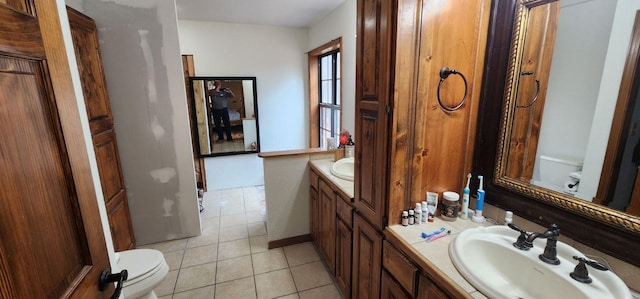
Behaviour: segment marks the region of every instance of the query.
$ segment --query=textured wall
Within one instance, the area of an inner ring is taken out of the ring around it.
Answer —
[[[99,32],[101,50],[114,119],[125,182],[127,190],[135,235],[138,245],[198,235],[200,228],[189,126],[179,47],[175,2],[170,0],[155,1],[131,0],[104,1],[96,0],[84,0],[78,8],[78,1],[69,4],[95,19]]]

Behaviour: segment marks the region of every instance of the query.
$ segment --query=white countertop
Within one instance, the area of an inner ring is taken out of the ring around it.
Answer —
[[[309,161],[310,165],[315,169],[321,172],[325,178],[327,178],[337,187],[349,198],[354,198],[354,182],[338,178],[332,174],[330,170],[334,162],[333,159],[321,159],[319,160],[313,160]]]
[[[474,298],[487,298],[466,281],[454,266],[449,255],[448,247],[451,242],[462,230],[479,226],[487,226],[492,224],[485,222],[481,224],[473,222],[469,220],[458,219],[454,221],[446,221],[442,220],[437,216],[433,222],[430,222],[407,226],[397,225],[388,226],[386,229],[391,231],[400,237],[401,240],[420,254],[422,258],[436,266],[442,272]],[[432,232],[438,230],[444,226],[445,232],[451,229],[451,235],[430,242],[426,242],[421,236],[421,232]]]

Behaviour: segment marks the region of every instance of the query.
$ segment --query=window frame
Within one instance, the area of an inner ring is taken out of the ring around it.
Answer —
[[[322,57],[334,52],[340,52],[339,71],[333,75],[342,80],[342,55],[341,51],[342,45],[342,38],[337,38],[313,50],[308,53],[309,88],[310,126],[310,148],[317,148],[321,145],[320,138],[320,110],[321,106],[326,106],[326,104],[321,104],[320,95],[319,60]],[[342,82],[340,82],[340,89],[336,88],[334,83],[334,102],[337,97],[340,97],[339,114],[339,118],[340,126],[342,126],[342,99]],[[341,128],[337,128],[336,134],[338,134]]]

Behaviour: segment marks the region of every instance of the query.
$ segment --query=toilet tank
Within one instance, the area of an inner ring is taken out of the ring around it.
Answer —
[[[571,172],[582,171],[582,162],[573,161],[568,159],[558,158],[550,156],[544,155],[540,155],[540,180],[544,183],[559,187],[564,187],[564,183],[569,179],[569,175]]]

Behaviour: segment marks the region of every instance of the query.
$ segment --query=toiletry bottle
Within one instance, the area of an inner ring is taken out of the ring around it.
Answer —
[[[352,137],[350,134],[349,137],[347,144],[345,146],[345,157],[348,158],[353,158],[355,153],[355,144],[352,139]]]
[[[402,217],[401,224],[404,226],[408,226],[408,213],[407,211],[403,211],[402,213]]]
[[[420,224],[422,221],[422,212],[421,205],[420,203],[416,203],[415,212],[414,211],[415,220],[415,224]]]
[[[438,198],[438,193],[431,192],[427,192],[426,196],[427,200],[428,216],[428,222],[432,222],[434,221],[437,208]]]
[[[512,223],[513,219],[513,212],[511,211],[506,211],[505,217],[504,222],[505,220],[505,225],[509,225],[507,224]]]
[[[421,205],[421,213],[422,217],[421,219],[421,223],[426,223],[428,218],[428,213],[427,202],[425,201],[423,201]]]
[[[470,172],[467,176],[467,182],[466,186],[463,191],[463,195],[462,204],[460,210],[459,217],[462,219],[468,219],[468,206],[469,202],[470,190],[469,186],[471,177],[472,177],[471,173]]]
[[[476,211],[475,212],[474,216],[472,217],[472,221],[475,222],[481,223],[485,221],[484,216],[482,216],[483,207],[484,203],[484,198],[485,192],[483,189],[483,176],[479,174],[478,179],[480,180],[479,187],[477,191]]]
[[[414,210],[410,209],[409,208],[408,214],[409,212],[409,225],[413,225],[415,223],[415,219]]]

